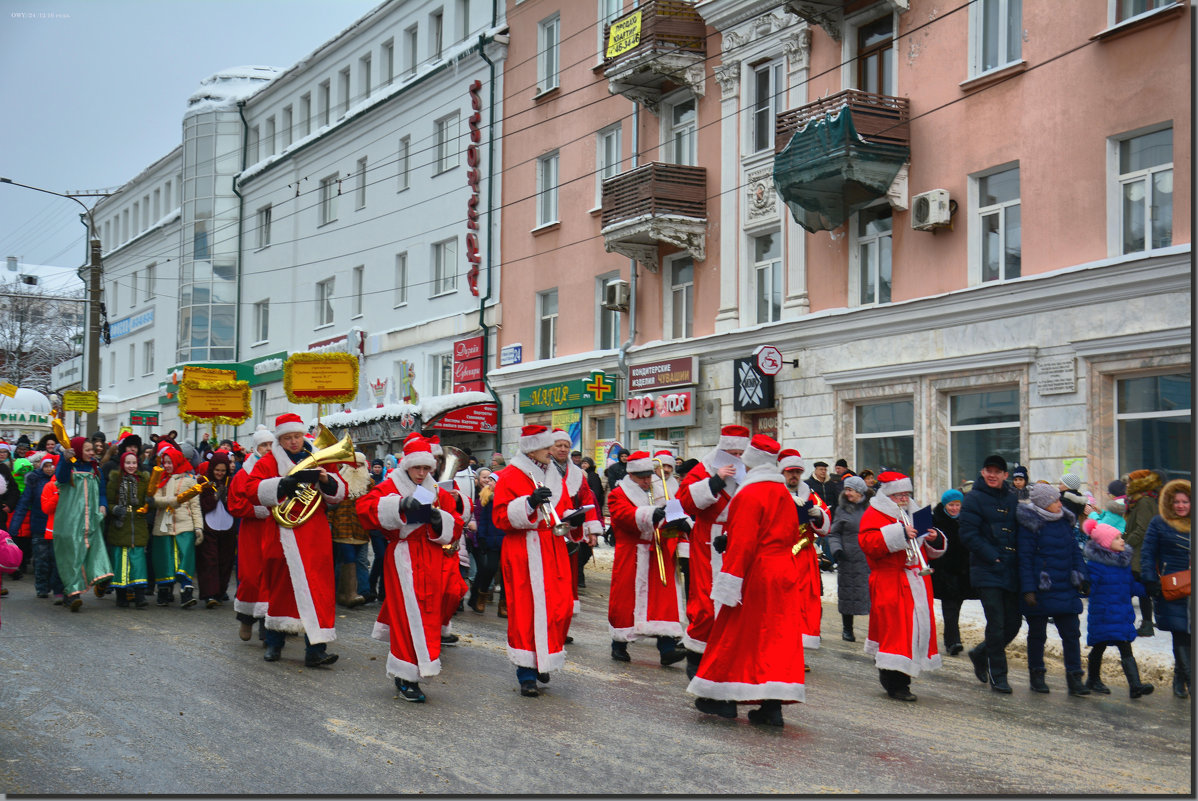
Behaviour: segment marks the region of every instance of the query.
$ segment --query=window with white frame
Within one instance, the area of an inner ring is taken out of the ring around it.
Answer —
[[[389,85],[393,82],[395,75],[395,50],[394,39],[390,39],[382,44],[381,49],[382,65],[381,63],[382,73],[380,80],[385,85]]]
[[[559,154],[555,152],[538,158],[536,166],[536,189],[537,193],[536,208],[536,227],[547,225],[558,221],[558,174]]]
[[[438,59],[442,58],[444,37],[444,14],[442,9],[438,9],[430,14],[429,23],[429,28],[430,44],[429,51],[432,59]]]
[[[404,136],[399,139],[397,155],[397,166],[398,170],[397,191],[403,191],[408,189],[410,185],[410,136]]]
[[[247,144],[247,163],[253,164],[260,160],[260,151],[261,131],[260,126],[255,125],[250,128]]]
[[[453,394],[453,353],[447,353],[430,355],[430,375],[433,381],[433,394],[440,395]]]
[[[272,205],[266,205],[258,210],[257,217],[257,248],[263,248],[268,247],[271,243]]]
[[[408,265],[407,267],[408,254],[404,252],[395,255],[395,262],[394,285],[394,306],[398,307],[407,304],[408,274]]]
[[[457,112],[435,121],[434,142],[437,170],[438,174],[457,167],[459,163],[458,144],[459,120],[459,114]]]
[[[1122,139],[1117,142],[1118,153],[1119,223],[1121,252],[1125,254],[1169,246],[1172,242],[1173,200],[1173,134],[1172,127]]]
[[[1021,215],[1019,166],[977,177],[981,278],[983,282],[1009,280],[1021,276]]]
[[[269,157],[275,154],[276,132],[276,120],[273,115],[267,118],[263,126],[262,153],[263,157]]]
[[[293,107],[289,105],[283,108],[282,113],[282,137],[283,135],[282,145],[284,149],[292,144],[294,137],[294,114]]]
[[[317,321],[318,326],[328,325],[334,323],[334,307],[333,303],[335,279],[330,277],[329,279],[316,283]]]
[[[355,204],[357,209],[363,209],[366,205],[367,173],[367,158],[363,157],[357,160],[356,173]]]
[[[336,220],[336,200],[340,190],[339,174],[335,173],[322,179],[319,186],[319,224],[323,225]]]
[[[266,411],[266,389],[253,389],[254,418],[261,424],[267,424]]]
[[[137,305],[138,299],[139,271],[134,270],[131,273],[130,293],[132,301],[132,305]]]
[[[153,218],[156,222],[162,218],[161,207],[161,189],[155,189],[153,193]]]
[[[955,486],[975,477],[986,457],[991,454],[999,454],[1010,464],[1021,464],[1020,439],[1020,392],[1018,386],[955,394],[949,397],[950,471],[950,483]]]
[[[604,38],[606,26],[615,21],[622,13],[623,0],[598,0],[597,47],[598,61],[602,62],[605,58],[607,44]]]
[[[456,7],[456,15],[458,31],[457,41],[464,41],[470,34],[471,29],[470,20],[470,0],[457,0]]]
[[[537,311],[538,317],[537,340],[537,359],[550,359],[556,357],[556,337],[558,313],[558,293],[556,289],[541,292],[537,294]]]
[[[144,293],[143,300],[147,302],[153,300],[155,294],[156,274],[156,263],[151,263],[146,269],[146,276],[143,289]]]
[[[252,318],[253,330],[253,339],[255,343],[267,342],[269,338],[269,310],[270,302],[268,299],[257,302],[253,305],[253,314]]]
[[[668,298],[669,308],[666,316],[669,326],[669,337],[673,339],[689,338],[693,336],[694,296],[694,260],[689,256],[676,258],[669,265],[669,289]]]
[[[545,93],[559,86],[560,55],[559,50],[560,40],[560,15],[556,14],[551,17],[540,22],[538,26],[538,63],[537,79],[538,93]]]
[[[115,354],[114,352],[110,354],[109,371],[109,387],[115,387],[116,381],[116,367],[117,369]]]
[[[369,53],[360,58],[359,63],[361,94],[363,98],[369,97],[372,90],[372,57]]]
[[[1022,25],[1022,0],[977,0],[969,8],[970,20],[972,60],[971,74],[978,75],[1021,61]]]
[[[895,470],[912,476],[914,465],[914,402],[910,398],[889,400],[875,403],[861,403],[854,406],[855,464],[858,470],[869,468],[880,474],[883,470]]]
[[[1187,371],[1168,374],[1121,378],[1116,381],[1115,435],[1116,457],[1120,476],[1141,469],[1155,469],[1170,478],[1190,478],[1193,470],[1192,373]]]
[[[364,277],[365,265],[360,265],[353,268],[352,275],[352,288],[351,317],[361,317],[363,313]]]
[[[129,359],[128,360],[128,369],[127,380],[134,380],[136,376],[136,347],[135,343],[129,343],[128,350]]]
[[[1178,0],[1113,0],[1115,16],[1112,24],[1117,24],[1173,4]]]
[[[307,136],[311,133],[312,105],[310,93],[306,93],[300,96],[299,111],[299,133],[301,137]]]
[[[351,72],[349,66],[339,71],[339,86],[341,102],[340,106],[341,116],[343,116],[347,113],[351,103]]]
[[[774,145],[775,121],[778,110],[778,105],[782,98],[783,85],[782,78],[783,74],[781,62],[770,62],[752,67],[752,88],[753,94],[752,129],[751,136],[752,152],[772,149]]]
[[[433,296],[456,291],[457,287],[457,240],[455,238],[432,244]]]
[[[326,80],[318,85],[317,111],[318,117],[318,124],[321,126],[326,126],[330,123],[331,105],[331,88],[330,81]]]
[[[857,215],[857,244],[859,288],[858,304],[890,303],[892,282],[892,250],[893,210],[888,202],[861,210]]]
[[[665,137],[664,145],[667,162],[678,165],[693,166],[697,164],[697,107],[694,97],[689,97],[668,105],[663,130]]]
[[[603,129],[596,134],[596,206],[601,205],[602,189],[603,181],[620,173],[621,169],[622,135],[622,126],[618,124]]]
[[[154,371],[155,352],[154,339],[143,341],[143,359],[142,372],[143,376],[153,375]]]
[[[405,50],[404,54],[405,64],[405,72],[409,75],[413,75],[416,73],[418,64],[418,26],[413,26],[405,30],[404,40],[405,42]]]
[[[596,278],[596,285],[597,302],[596,307],[597,329],[597,348],[601,350],[618,349],[621,343],[621,312],[604,308],[603,304],[605,300],[608,286],[620,279],[620,272],[615,272]]]
[[[752,238],[754,264],[755,304],[755,323],[773,322],[780,319],[782,299],[781,233],[773,233]]]

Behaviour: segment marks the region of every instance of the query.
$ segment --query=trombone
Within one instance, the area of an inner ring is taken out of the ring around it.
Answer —
[[[659,577],[663,585],[667,585],[664,553],[664,539],[680,536],[676,530],[667,530],[663,533],[667,525],[664,520],[654,527],[654,537],[653,541]],[[664,495],[664,499],[667,503],[671,500],[664,472],[664,468],[661,460],[655,458],[651,460],[655,465],[655,473],[661,479]],[[654,495],[651,482],[649,492],[651,503],[654,503]]]
[[[933,573],[933,569],[929,567],[924,558],[922,553],[922,549],[916,540],[907,539],[905,543],[905,547],[907,559],[907,566],[919,566],[918,576],[927,576]],[[899,518],[905,527],[912,525],[910,518],[907,514],[906,510],[899,508]]]

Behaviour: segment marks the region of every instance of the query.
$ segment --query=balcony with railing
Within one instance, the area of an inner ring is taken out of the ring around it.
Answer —
[[[706,168],[654,162],[604,180],[602,187],[602,231],[606,251],[620,253],[636,260],[655,272],[659,268],[658,245],[665,243],[685,250],[697,261],[705,259],[705,235],[707,224]]]
[[[641,104],[656,114],[661,96],[672,87],[689,86],[699,97],[704,94],[704,70],[706,55],[706,25],[692,3],[685,0],[650,0],[605,26],[604,39],[606,46],[603,68],[612,93],[622,95]]]

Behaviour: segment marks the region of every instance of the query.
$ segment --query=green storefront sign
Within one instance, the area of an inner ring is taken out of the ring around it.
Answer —
[[[616,378],[608,376],[601,371],[592,371],[587,378],[559,382],[524,388],[519,391],[519,413],[524,414],[535,412],[595,405],[609,403],[617,399]]]

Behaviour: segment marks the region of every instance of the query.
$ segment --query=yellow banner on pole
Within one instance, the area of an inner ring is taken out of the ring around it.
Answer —
[[[207,422],[213,425],[240,425],[250,416],[250,389],[247,381],[191,381],[183,381],[180,386],[179,401],[179,413],[184,422]]]
[[[15,397],[18,387],[8,383],[0,383],[0,394],[10,397]]]
[[[294,353],[284,362],[284,391],[291,403],[303,403],[308,402],[321,404],[350,402],[358,392],[359,366],[358,357],[347,353]]]
[[[94,391],[65,391],[62,397],[62,405],[64,411],[72,411],[90,413],[98,410],[98,392]]]
[[[222,369],[194,366],[184,366],[182,381],[231,381],[237,378],[235,371]]]
[[[639,10],[626,17],[617,21],[610,26],[606,51],[606,58],[613,58],[638,46],[640,42],[642,14]]]

